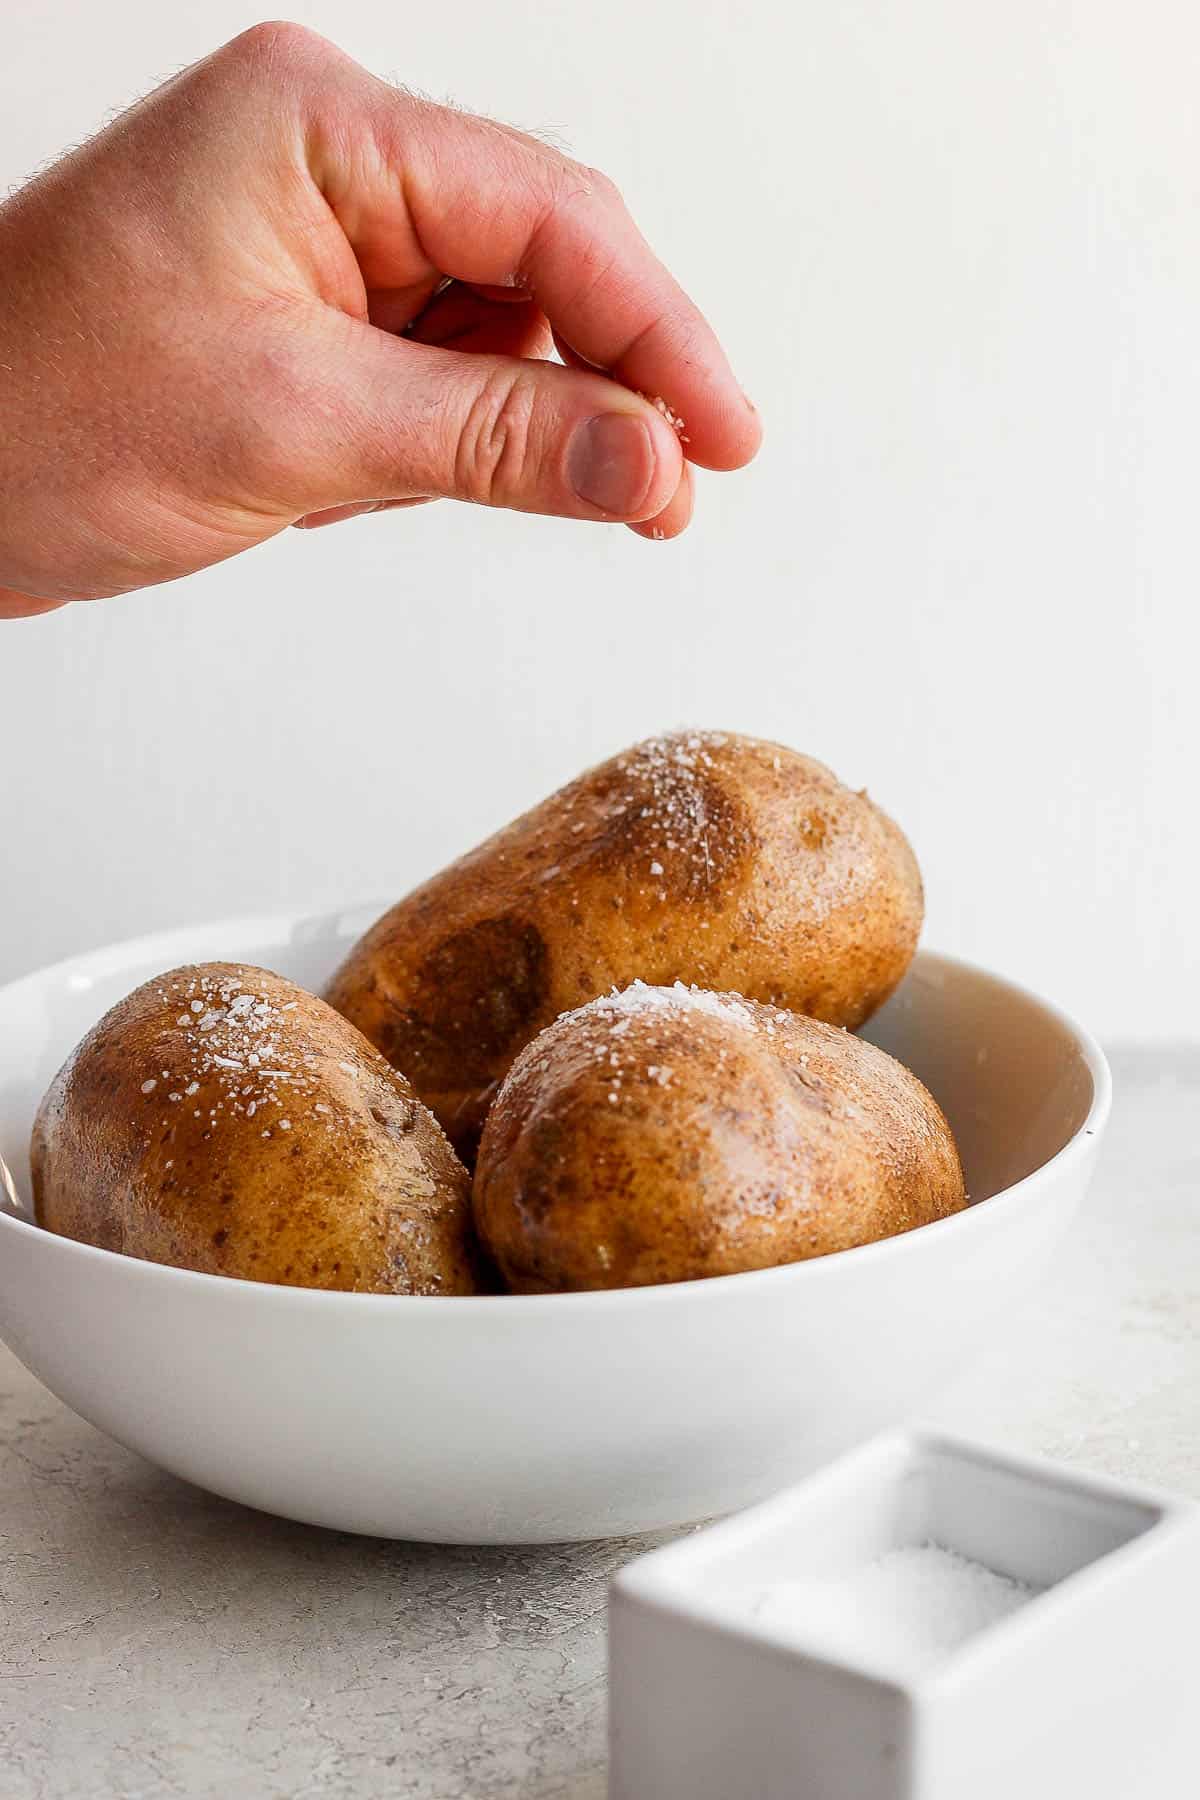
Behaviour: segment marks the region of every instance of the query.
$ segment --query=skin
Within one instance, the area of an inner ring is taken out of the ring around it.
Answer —
[[[933,1098],[914,1075],[885,1053],[844,1031],[733,995],[719,997],[728,1010],[699,1010],[676,990],[648,989],[631,1013],[602,998],[550,1025],[518,1058],[487,1119],[473,1184],[472,1203],[479,1236],[513,1292],[617,1288],[719,1276],[812,1258],[913,1229],[965,1207],[963,1176],[951,1130]]]
[[[359,941],[334,977],[325,997],[406,1073],[468,1163],[472,1160],[489,1104],[517,1054],[556,1015],[636,979],[730,989],[841,1025],[859,1026],[900,982],[916,947],[924,909],[917,862],[902,832],[866,795],[847,789],[823,764],[776,744],[725,733],[682,733],[648,741],[587,772],[399,902]]]
[[[48,1091],[35,1122],[30,1156],[38,1222],[62,1235],[138,1258],[203,1272],[303,1287],[401,1294],[468,1294],[477,1291],[478,1269],[468,1215],[467,1175],[437,1125],[403,1080],[363,1038],[319,1000],[276,974],[241,965],[209,964],[180,968],[144,985],[112,1009],[79,1045]]]
[[[758,449],[760,426],[708,325],[642,239],[610,180],[528,135],[396,91],[305,28],[279,23],[257,26],[163,86],[0,208],[0,615],[17,616],[171,580],[236,554],[294,524],[311,525],[440,497],[599,522],[626,522],[643,537],[674,537],[692,513],[691,464],[721,470],[742,467]],[[640,393],[660,397],[686,422],[687,443]],[[544,360],[556,346],[566,367]]]

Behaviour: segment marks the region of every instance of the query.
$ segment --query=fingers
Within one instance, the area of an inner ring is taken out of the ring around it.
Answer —
[[[679,487],[663,512],[653,518],[631,524],[630,529],[640,536],[656,541],[671,539],[681,534],[690,523],[694,509],[694,480],[690,466],[685,462]],[[555,348],[567,366],[583,370],[591,367],[558,333],[553,333]],[[686,438],[681,436],[681,442],[686,442]]]
[[[511,292],[504,292],[497,301],[482,297],[477,291],[454,283],[423,311],[412,327],[411,341],[460,351],[520,358],[544,358],[551,347],[550,327],[538,309]],[[677,537],[691,521],[694,497],[691,469],[684,463],[676,490],[658,514],[630,525],[642,537],[656,541]],[[367,500],[329,507],[305,515],[295,522],[299,528],[313,529],[376,512],[422,504],[431,496],[415,495],[391,500]]]
[[[638,392],[661,400],[686,423],[688,457],[712,468],[739,468],[754,455],[761,436],[759,423],[706,320],[647,246],[609,180],[537,142],[477,118],[420,102],[374,82],[368,93],[343,82],[336,100],[325,87],[318,110],[310,155],[312,170],[352,245],[368,288],[409,284],[432,269],[479,287],[515,288],[532,294],[560,337],[580,358]],[[374,138],[373,154],[357,157],[350,173],[350,147],[365,129]],[[339,111],[353,100],[357,108],[353,128]]]
[[[637,535],[652,541],[668,540],[681,534],[690,522],[694,505],[693,479],[689,466],[685,463],[679,487],[662,512],[652,519],[631,523],[628,528]],[[365,501],[326,509],[305,515],[293,522],[298,529],[317,529],[367,515],[394,510],[404,510],[430,503],[435,496],[410,496],[398,499]],[[0,617],[3,602],[0,595]]]
[[[681,535],[690,523],[694,506],[694,478],[691,468],[685,462],[679,485],[671,499],[663,509],[652,518],[631,523],[630,528],[635,534],[652,541],[670,540]]]
[[[405,497],[442,496],[537,513],[609,522],[655,519],[673,503],[683,477],[683,460],[676,433],[653,407],[605,378],[544,362],[456,350],[399,339],[328,313],[329,343],[316,345],[310,357],[313,404],[304,411],[322,427],[305,452],[306,514],[360,503],[364,496]]]

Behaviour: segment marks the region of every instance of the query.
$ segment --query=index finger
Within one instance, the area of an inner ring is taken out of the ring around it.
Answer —
[[[524,288],[531,293],[560,336],[582,359],[663,406],[684,437],[688,459],[714,469],[740,468],[754,456],[761,437],[760,423],[705,318],[645,242],[610,179],[515,131],[383,88],[370,110],[370,128],[381,153],[358,164],[356,184],[363,169],[380,171],[376,186],[368,173],[341,219],[369,286],[399,282],[397,267],[418,247],[436,271],[474,285]],[[402,227],[397,220],[397,185],[409,217]]]

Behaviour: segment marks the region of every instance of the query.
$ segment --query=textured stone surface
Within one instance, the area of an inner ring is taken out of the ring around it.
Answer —
[[[159,1473],[73,1417],[0,1349],[0,1794],[4,1799],[223,1800],[375,1800],[603,1800],[603,1624],[609,1572],[652,1540],[546,1550],[443,1549],[356,1539],[274,1520],[217,1500]],[[1200,1495],[1200,1116],[1200,1049],[1118,1055],[1118,1106],[1104,1161],[1085,1216],[1050,1281],[987,1358],[927,1415],[944,1426]]]

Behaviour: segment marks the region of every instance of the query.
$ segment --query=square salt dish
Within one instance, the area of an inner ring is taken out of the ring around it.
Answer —
[[[611,1800],[1013,1800],[1184,1800],[1197,1792],[1200,1746],[1188,1726],[1200,1639],[1196,1600],[1200,1575],[1200,1509],[1187,1502],[1048,1463],[919,1432],[883,1436],[770,1502],[640,1559],[617,1575],[610,1603]]]

